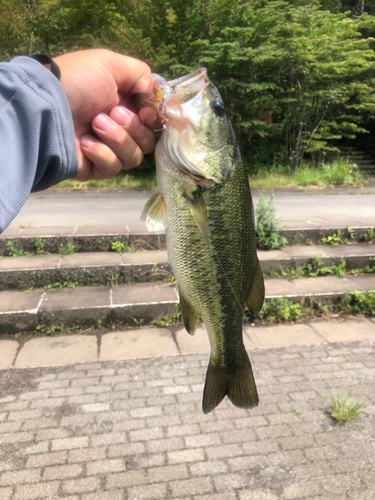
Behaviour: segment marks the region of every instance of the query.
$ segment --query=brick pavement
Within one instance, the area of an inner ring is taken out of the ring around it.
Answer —
[[[203,415],[200,407],[208,354],[196,354],[40,368],[3,370],[0,374],[0,500],[65,499],[74,500],[130,500],[163,499],[188,500],[291,500],[295,499],[368,500],[375,498],[375,429],[374,425],[375,393],[375,341],[336,343],[250,351],[261,402],[255,410],[239,410],[225,401],[211,415]],[[341,395],[345,389],[354,392],[358,401],[364,403],[366,415],[344,425],[335,425],[325,411],[332,395]],[[292,407],[302,412],[299,417]]]

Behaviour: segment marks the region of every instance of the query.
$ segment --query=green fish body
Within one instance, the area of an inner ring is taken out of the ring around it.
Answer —
[[[210,340],[211,352],[203,398],[203,411],[207,413],[212,411],[227,395],[234,405],[244,408],[251,408],[258,405],[258,396],[249,358],[243,344],[242,331],[243,311],[245,303],[254,315],[260,310],[264,299],[264,282],[256,252],[254,213],[248,178],[230,122],[225,116],[219,93],[208,79],[205,70],[201,69],[184,79],[184,87],[179,95],[179,81],[174,85],[176,105],[168,101],[165,105],[167,119],[166,126],[155,152],[159,193],[153,196],[146,204],[143,217],[148,223],[148,227],[155,230],[165,226],[168,254],[179,288],[182,317],[185,328],[190,334],[194,334],[199,318],[203,318]],[[180,120],[176,119],[176,107],[180,112]],[[189,128],[188,134],[184,133],[183,123]],[[167,113],[171,106],[170,119]]]

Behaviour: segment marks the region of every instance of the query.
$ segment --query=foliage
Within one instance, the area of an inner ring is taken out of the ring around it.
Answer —
[[[345,241],[342,236],[340,228],[337,232],[338,233],[333,233],[326,236],[321,239],[319,243],[322,244],[327,244],[336,246],[336,245],[345,243]]]
[[[364,235],[364,240],[370,243],[371,243],[375,241],[375,232],[374,228],[370,228]]]
[[[74,254],[75,250],[75,245],[68,243],[65,247],[62,243],[60,246],[58,253],[64,255]]]
[[[355,291],[350,293],[345,293],[342,297],[340,302],[337,307],[337,311],[344,313],[349,313],[364,314],[370,316],[375,316],[375,291],[363,292]]]
[[[343,423],[351,420],[360,415],[366,414],[360,409],[364,406],[359,403],[353,403],[353,396],[350,397],[346,391],[341,397],[337,398],[332,397],[330,409],[329,407],[328,411],[333,419],[340,423]]]
[[[14,257],[19,257],[23,255],[23,251],[21,249],[17,249],[15,245],[11,242],[13,241],[8,241],[6,245],[8,255]]]
[[[57,288],[62,288],[66,287],[67,288],[76,288],[74,287],[78,286],[78,282],[71,282],[63,281],[65,282],[58,281],[57,282],[50,284],[44,286],[44,289],[47,290]]]
[[[132,252],[134,251],[131,246],[129,246],[127,242],[126,242],[115,241],[111,243],[111,250],[117,252],[121,253],[128,252]]]
[[[36,236],[34,240],[35,254],[38,255],[42,254],[44,251],[44,244],[40,236]]]
[[[105,47],[142,59],[151,65],[153,70],[168,78],[182,75],[202,65],[207,66],[212,80],[222,93],[228,114],[233,121],[249,172],[256,173],[255,165],[285,164],[296,170],[307,153],[318,164],[324,160],[323,152],[337,151],[337,145],[343,138],[353,139],[366,132],[366,123],[375,113],[372,35],[375,31],[374,0],[368,0],[363,8],[354,0],[325,0],[309,2],[298,0],[214,0],[192,0],[188,2],[153,0],[38,0],[0,0],[0,58],[6,60],[21,54],[44,53],[54,56],[70,51],[93,47]],[[152,168],[152,162],[147,162],[147,169]]]
[[[255,210],[257,224],[256,229],[256,239],[258,248],[273,249],[279,248],[287,244],[286,238],[280,235],[282,229],[275,217],[276,211],[276,207],[274,206],[273,199],[274,195],[272,195],[267,205],[264,201],[263,194],[261,194],[259,202]]]
[[[151,324],[159,327],[163,327],[163,328],[176,323],[180,321],[181,319],[181,311],[177,311],[174,315],[170,316],[166,316],[160,319],[153,320],[152,319]]]

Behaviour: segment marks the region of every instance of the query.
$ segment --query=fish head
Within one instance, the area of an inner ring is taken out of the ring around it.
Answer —
[[[163,133],[160,140],[166,153],[172,161],[173,165],[191,176],[199,183],[206,185],[211,185],[224,182],[230,173],[234,154],[234,136],[230,122],[226,116],[223,101],[217,89],[209,80],[206,68],[200,68],[194,72],[183,77],[168,81],[157,75],[153,74],[154,88],[152,94],[138,94],[135,101],[139,107],[151,106],[156,110],[163,124]]]

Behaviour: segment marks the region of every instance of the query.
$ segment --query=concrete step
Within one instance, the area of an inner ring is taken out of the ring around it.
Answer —
[[[36,248],[35,243],[37,237],[41,239],[44,252],[57,253],[69,244],[74,245],[74,253],[103,252],[111,251],[112,243],[117,241],[131,247],[133,251],[150,250],[165,250],[165,232],[152,233],[148,232],[120,232],[117,227],[107,226],[105,233],[103,227],[84,228],[70,227],[55,227],[7,229],[0,236],[0,256],[9,255],[7,247],[8,243],[24,253],[35,253]],[[287,240],[289,245],[318,244],[321,239],[329,234],[337,233],[339,229],[343,237],[349,239],[349,235],[346,226],[309,228],[305,227],[290,229],[284,229],[281,233]],[[352,242],[365,242],[364,235],[372,228],[368,225],[351,227],[353,238]]]
[[[68,255],[50,254],[32,256],[10,257],[0,257],[0,289],[27,289],[31,287],[40,287],[62,283],[76,283],[80,286],[86,286],[116,284],[135,282],[147,282],[169,280],[173,277],[166,250],[152,250],[141,252],[128,253],[104,252],[91,252]],[[320,257],[323,266],[339,265],[344,257],[349,269],[364,267],[372,263],[375,256],[375,245],[367,244],[353,244],[351,245],[287,246],[280,250],[266,251],[259,250],[258,254],[263,272],[267,274],[294,266],[302,266],[311,262],[314,257]]]
[[[146,324],[155,319],[171,316],[178,311],[178,293],[174,284],[159,283],[139,283],[114,287],[101,286],[51,289],[47,291],[40,289],[27,292],[8,290],[0,292],[0,334],[9,334],[27,331],[34,331],[38,325],[52,325],[61,324],[72,327],[88,327],[118,325],[134,325],[141,319]],[[375,275],[364,275],[354,276],[348,275],[341,278],[336,276],[290,280],[280,279],[266,279],[266,299],[285,296],[294,301],[299,301],[308,296],[314,296],[317,300],[332,302],[347,292],[375,290]]]

